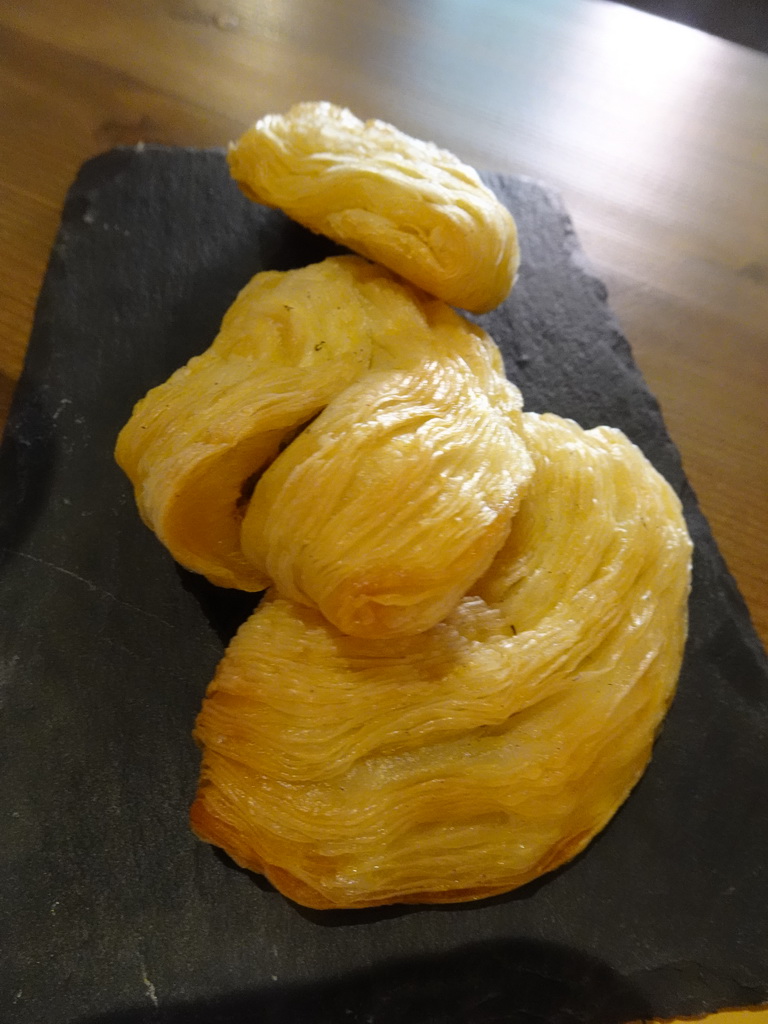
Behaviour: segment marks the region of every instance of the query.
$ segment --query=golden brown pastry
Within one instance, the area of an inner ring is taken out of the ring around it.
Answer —
[[[337,395],[313,423],[286,448],[259,479],[243,522],[241,539],[244,556],[274,582],[281,595],[318,609],[344,633],[377,638],[419,633],[440,621],[488,566],[504,540],[534,467],[522,436],[521,396],[505,377],[498,349],[481,329],[465,321],[442,302],[424,296],[416,303],[412,293],[384,278],[370,285],[381,293],[372,304],[381,319],[373,340],[370,371]]]
[[[221,586],[257,591],[270,584],[267,577],[244,559],[240,548],[240,526],[253,476],[274,458],[293,433],[325,407],[332,397],[369,367],[371,342],[370,311],[358,288],[360,281],[380,274],[362,260],[331,260],[290,273],[266,272],[255,275],[226,314],[214,343],[140,400],[118,438],[115,457],[132,482],[141,517],[181,564]]]
[[[476,899],[513,889],[570,860],[605,825],[638,780],[650,755],[654,738],[674,691],[684,646],[691,547],[676,495],[642,455],[620,432],[603,427],[588,431],[554,416],[525,414],[525,436],[537,468],[506,543],[487,573],[447,619],[420,636],[375,641],[344,636],[317,613],[272,592],[239,631],[211,684],[195,729],[203,751],[202,776],[190,817],[197,835],[224,848],[238,864],[264,874],[286,895],[310,908],[361,907],[396,902],[445,902]]]
[[[258,591],[272,580],[284,595],[320,610],[342,630],[358,635],[381,637],[418,632],[438,622],[486,568],[503,542],[533,467],[522,437],[521,395],[506,379],[498,350],[485,333],[440,302],[358,257],[344,255],[294,272],[258,274],[237,298],[211,348],[145,396],[120,435],[115,455],[133,482],[141,514],[180,563],[220,585]],[[313,423],[294,439],[297,430],[314,417]]]
[[[294,220],[387,267],[451,305],[475,312],[486,312],[502,302],[511,289],[519,263],[516,225],[510,213],[481,181],[475,170],[432,143],[417,140],[378,120],[362,121],[347,110],[326,102],[299,103],[284,115],[268,115],[260,120],[229,148],[230,172],[247,195],[263,204],[281,208]]]

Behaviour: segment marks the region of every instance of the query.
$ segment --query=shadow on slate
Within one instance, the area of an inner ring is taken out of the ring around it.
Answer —
[[[622,428],[681,493],[696,546],[690,634],[679,690],[644,778],[604,832],[571,865],[509,896],[467,905],[321,914],[301,910],[191,836],[186,819],[200,764],[190,733],[201,699],[228,638],[253,605],[254,597],[223,593],[181,571],[138,519],[129,486],[112,459],[113,441],[138,397],[211,341],[226,308],[255,271],[313,263],[335,249],[278,214],[245,200],[229,177],[221,152],[148,148],[111,151],[85,165],[69,194],[40,298],[28,356],[0,454],[0,543],[5,561],[0,586],[0,815],[0,929],[13,939],[0,950],[0,1019],[17,1022],[325,1020],[318,998],[339,1010],[336,1020],[449,1021],[453,1003],[465,1022],[557,1020],[627,1021],[639,1015],[673,1016],[768,1001],[768,757],[768,665],[743,604],[684,477],[677,452],[606,303],[605,287],[590,272],[557,196],[531,180],[486,176],[518,220],[524,257],[518,284],[506,304],[480,320],[496,339],[529,408]]]
[[[485,943],[455,950],[442,956],[419,957],[387,963],[372,970],[314,985],[285,987],[275,983],[270,990],[252,995],[241,994],[210,1002],[170,1005],[81,1020],[79,1024],[241,1024],[252,1021],[261,1024],[368,1024],[373,1021],[382,1024],[451,1024],[467,1022],[478,1024],[612,1024],[618,1012],[622,1019],[639,1021],[649,1015],[648,1005],[625,981],[591,958],[538,942]]]

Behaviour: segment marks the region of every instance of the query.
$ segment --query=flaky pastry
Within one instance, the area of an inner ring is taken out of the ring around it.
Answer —
[[[510,213],[481,181],[476,171],[436,145],[413,138],[380,120],[361,121],[348,110],[326,102],[299,103],[283,115],[269,115],[256,122],[228,151],[230,171],[247,195],[264,204],[283,209],[292,219],[387,267],[451,305],[475,312],[486,312],[502,302],[511,289],[519,263],[516,225]]]
[[[368,272],[366,267],[330,261],[288,275],[271,271],[257,274],[244,288],[226,314],[217,337],[203,354],[195,357],[141,399],[118,437],[115,456],[133,484],[140,515],[183,566],[202,574],[217,585],[258,592],[271,581],[243,557],[240,546],[240,529],[250,479],[272,460],[293,433],[325,407],[332,397],[366,369],[370,359],[369,314],[359,297],[358,278]]]
[[[298,105],[283,117],[266,117],[229,149],[230,168],[245,192],[392,269],[343,255],[297,271],[259,273],[237,297],[211,347],[142,399],[119,438],[115,454],[133,483],[141,516],[180,562],[219,585],[270,591],[230,645],[206,694],[194,731],[204,757],[190,822],[196,832],[299,903],[319,909],[472,900],[515,889],[570,860],[604,827],[641,776],[675,688],[686,634],[691,544],[674,491],[623,434],[606,426],[587,431],[557,416],[526,414],[490,337],[449,307],[488,310],[507,296],[518,262],[515,222],[473,171],[432,145],[323,103]]]
[[[521,395],[505,376],[499,352],[485,332],[439,301],[357,256],[341,256],[297,271],[259,273],[236,299],[211,347],[150,392],[138,405],[118,440],[116,457],[133,482],[142,515],[179,562],[220,585],[260,591],[271,581],[286,596],[319,610],[340,629],[356,635],[382,637],[423,631],[442,619],[489,564],[503,542],[533,467],[522,436]]]
[[[554,416],[525,414],[525,436],[535,464],[534,475],[506,542],[487,573],[444,621],[417,637],[374,641],[345,636],[314,611],[272,592],[235,636],[210,687],[195,729],[203,751],[202,775],[190,819],[199,837],[224,848],[240,865],[264,874],[286,895],[310,908],[362,907],[394,902],[445,902],[476,899],[513,889],[571,859],[606,824],[642,774],[677,680],[686,631],[690,544],[677,496],[621,432],[603,427],[588,431]]]

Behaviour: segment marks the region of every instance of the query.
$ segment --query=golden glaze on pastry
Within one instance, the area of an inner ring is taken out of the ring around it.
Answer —
[[[685,637],[691,547],[678,500],[669,486],[620,432],[604,427],[589,431],[553,416],[524,415],[525,435],[537,469],[505,544],[487,573],[446,619],[422,635],[381,642],[345,636],[314,612],[272,592],[233,640],[208,691],[195,731],[204,753],[201,781],[190,819],[199,837],[221,846],[241,865],[267,875],[278,889],[301,904],[317,908],[370,906],[394,902],[446,902],[481,898],[517,887],[572,858],[606,824],[641,775],[677,680]]]
[[[379,120],[363,122],[347,110],[326,102],[300,103],[284,115],[267,115],[230,147],[228,159],[232,175],[252,199],[282,209],[296,221],[393,270],[449,304],[475,312],[486,312],[501,303],[510,291],[519,263],[516,227],[512,216],[480,179],[475,170],[433,144],[415,139]]]
[[[117,442],[117,459],[133,482],[142,515],[179,562],[220,585],[258,591],[272,580],[282,594],[319,609],[346,633],[379,637],[418,632],[438,622],[486,568],[504,540],[533,466],[522,438],[521,395],[506,379],[498,350],[485,333],[442,303],[356,256],[344,256],[296,271],[258,274],[237,298],[212,346],[141,400]],[[295,431],[317,415],[311,425],[292,441]]]

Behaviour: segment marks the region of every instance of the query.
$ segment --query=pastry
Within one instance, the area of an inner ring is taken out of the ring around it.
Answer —
[[[339,256],[299,270],[258,274],[244,289],[226,315],[214,344],[142,399],[118,438],[116,458],[133,482],[142,517],[181,564],[220,585],[258,592],[272,583],[286,596],[319,610],[340,629],[356,635],[382,637],[423,631],[442,619],[489,564],[503,542],[533,469],[522,434],[521,393],[506,379],[498,350],[486,333],[441,302],[357,256]]]
[[[691,546],[678,500],[671,488],[621,432],[603,426],[589,431],[551,415],[524,414],[525,435],[536,469],[506,542],[488,571],[444,621],[418,636],[373,642],[341,634],[318,613],[272,591],[235,637],[210,686],[194,732],[203,752],[201,782],[190,816],[198,836],[225,849],[239,865],[264,874],[288,897],[311,908],[354,908],[397,902],[447,902],[477,899],[513,889],[570,860],[603,828],[641,776],[677,682],[686,633]]]
[[[228,157],[231,173],[246,194],[258,202],[284,210],[292,219],[383,265],[451,305],[475,312],[486,312],[504,301],[513,284],[520,261],[515,223],[510,213],[481,181],[476,171],[436,145],[416,139],[379,120],[362,121],[348,110],[326,102],[299,103],[283,115],[271,114],[261,119],[230,146]]]

